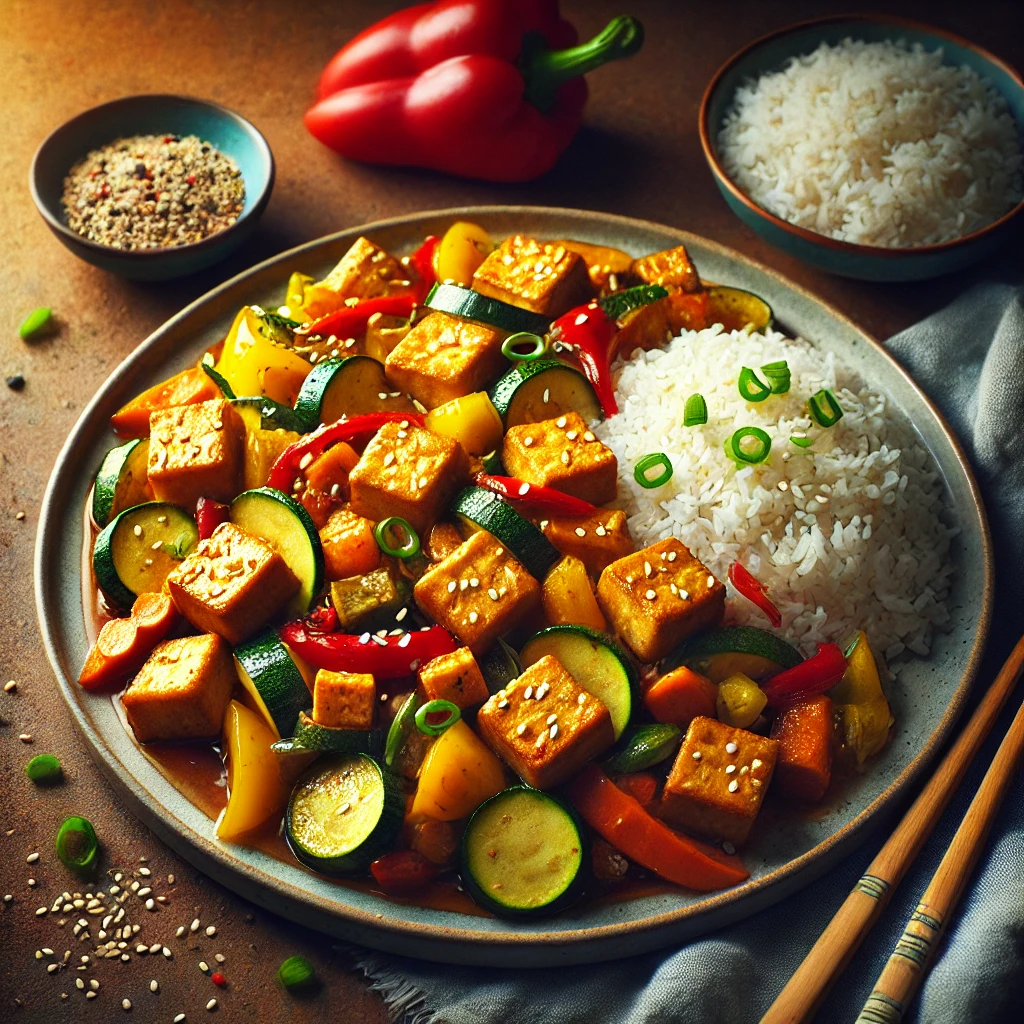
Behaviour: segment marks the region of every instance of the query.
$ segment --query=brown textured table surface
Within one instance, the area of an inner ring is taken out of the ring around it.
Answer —
[[[4,377],[21,372],[28,382],[21,393],[0,387],[0,681],[17,680],[17,692],[0,692],[0,891],[13,897],[0,906],[0,1018],[15,1021],[110,1021],[125,997],[145,1020],[170,1022],[181,1011],[194,1020],[214,995],[225,1019],[385,1021],[384,1007],[327,939],[258,910],[200,875],[154,838],[112,795],[67,715],[39,641],[32,591],[32,550],[40,500],[55,455],[83,406],[117,363],[168,316],[228,276],[278,251],[335,230],[403,212],[473,203],[516,202],[592,208],[683,226],[752,255],[818,293],[882,338],[945,304],[957,283],[948,280],[897,286],[863,284],[826,276],[769,247],[728,212],[703,162],[695,130],[702,89],[717,67],[736,49],[776,26],[849,7],[845,2],[723,3],[696,5],[645,0],[564,4],[586,36],[626,9],[647,26],[646,46],[636,59],[593,74],[586,126],[556,169],[537,183],[502,187],[405,170],[385,170],[344,163],[307,136],[300,121],[321,68],[335,49],[391,5],[367,2],[170,0],[162,4],[106,0],[4,0],[0,53],[4,145],[0,153],[0,350]],[[92,104],[142,92],[179,92],[217,100],[250,118],[266,135],[276,155],[278,176],[273,198],[253,241],[227,263],[180,282],[146,285],[122,281],[76,260],[52,237],[34,209],[25,183],[32,154],[48,131]],[[56,826],[70,813],[88,814],[102,839],[105,866],[149,867],[167,901],[155,914],[135,913],[142,928],[126,962],[114,958],[75,971],[83,952],[71,930],[86,908],[38,918],[34,911],[74,884],[52,852]],[[1013,4],[933,1],[885,4],[886,8],[966,35],[1019,67],[1024,64],[1024,32]],[[281,993],[272,982],[276,966],[294,951],[310,957],[323,984],[301,1000]],[[22,771],[32,753],[57,752],[67,773],[63,786],[40,791]],[[28,311],[42,304],[54,308],[60,331],[33,345],[19,341],[16,325]],[[228,985],[217,990],[197,965],[219,953]],[[169,945],[174,957],[133,951],[140,939]],[[87,1002],[76,981],[99,980],[98,996]],[[173,931],[197,916],[203,927],[178,939]],[[69,968],[46,971],[70,949]],[[55,956],[35,957],[44,946]]]

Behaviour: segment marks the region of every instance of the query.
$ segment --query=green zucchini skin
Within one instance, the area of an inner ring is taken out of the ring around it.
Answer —
[[[558,360],[544,359],[516,364],[490,388],[489,397],[507,427],[549,419],[576,410],[588,424],[603,418],[603,410],[590,384],[578,370]]]
[[[603,766],[608,771],[620,774],[626,774],[645,770],[673,756],[681,741],[683,734],[681,729],[674,725],[657,723],[637,727],[624,733],[618,745],[604,761]]]
[[[425,305],[430,308],[452,315],[490,325],[511,334],[525,332],[543,335],[549,331],[551,321],[548,317],[456,285],[436,284],[428,296]]]
[[[647,284],[635,286],[604,297],[598,300],[599,305],[608,317],[614,320],[618,320],[633,310],[649,304],[667,296],[668,292],[663,286]]]
[[[405,395],[394,396],[384,374],[383,365],[368,355],[332,357],[317,363],[304,380],[295,403],[295,414],[305,424],[304,431],[314,430],[320,423],[336,421],[342,414],[350,416],[379,411],[410,411],[414,407]]]
[[[146,482],[149,442],[147,438],[137,438],[111,449],[105,456],[95,479],[91,509],[94,522],[101,528],[106,527],[116,513],[134,505],[143,503],[147,500],[143,493],[148,490]],[[140,470],[144,486],[136,486]],[[140,500],[132,500],[133,496]]]
[[[217,386],[220,390],[224,398],[228,400],[233,400],[237,397],[227,379],[215,368],[214,363],[213,356],[208,353],[204,357],[200,365],[206,374]]]
[[[242,416],[247,428],[268,430],[281,429],[302,433],[306,432],[310,429],[305,420],[289,407],[266,396],[249,396],[230,399],[231,403]]]
[[[386,739],[384,759],[387,767],[391,768],[405,744],[406,740],[414,726],[414,718],[421,702],[419,694],[415,690],[410,693],[399,709],[390,726]]]
[[[589,846],[581,820],[573,808],[556,796],[525,786],[514,786],[488,799],[472,815],[463,836],[461,848],[461,878],[468,892],[480,906],[502,917],[523,919],[545,916],[566,908],[578,899],[584,890],[589,860]],[[495,835],[495,818],[498,813],[512,822],[501,827],[514,829],[516,821],[522,821],[525,812],[544,816],[543,827],[534,829],[533,835],[543,835],[545,843],[568,838],[574,844],[571,852],[559,849],[544,852],[543,857],[549,864],[564,856],[567,862],[561,883],[549,894],[540,893],[525,899],[510,897],[503,902],[496,897],[503,891],[496,888],[493,879],[483,874],[493,864],[498,869],[504,892],[508,894],[511,883],[528,884],[525,879],[517,878],[517,869],[522,868],[522,874],[530,874],[530,859],[519,856],[511,842],[510,857],[502,860],[502,838]],[[496,856],[491,858],[489,850],[496,850]]]
[[[664,673],[683,665],[703,673],[702,663],[712,656],[732,653],[750,655],[772,661],[784,668],[791,668],[804,660],[795,648],[777,635],[756,627],[745,626],[721,628],[689,638],[662,659],[659,668]]]
[[[336,728],[320,725],[312,720],[311,712],[301,711],[298,717],[292,737],[278,741],[271,746],[279,754],[303,753],[346,754],[364,753],[374,758],[379,758],[384,750],[382,730],[361,730]]]
[[[250,695],[265,719],[280,737],[291,737],[302,712],[309,704],[310,694],[305,682],[287,649],[274,631],[268,629],[234,649],[240,682]]]

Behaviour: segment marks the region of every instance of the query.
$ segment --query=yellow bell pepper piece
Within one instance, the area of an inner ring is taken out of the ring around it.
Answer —
[[[244,397],[265,395],[288,406],[293,406],[303,381],[313,367],[302,356],[264,336],[259,318],[251,307],[244,307],[237,315],[226,339],[216,369],[227,381],[237,397]]]
[[[719,720],[728,725],[739,728],[747,728],[753,724],[767,705],[767,697],[755,681],[741,673],[736,673],[721,682],[718,687],[716,709]]]
[[[290,275],[286,291],[285,305],[288,310],[287,316],[300,322],[305,322],[312,319],[306,315],[304,308],[305,294],[306,287],[313,284],[315,279],[311,276],[300,272],[295,272]]]
[[[425,427],[433,432],[458,440],[471,455],[485,455],[500,447],[503,435],[502,420],[486,392],[476,392],[447,402],[431,410],[425,418]]]
[[[590,627],[600,632],[607,628],[606,620],[597,603],[590,580],[583,562],[575,556],[566,555],[552,568],[542,583],[542,604],[546,619],[551,624],[578,624]]]
[[[418,785],[409,816],[414,821],[430,818],[442,821],[453,821],[467,817],[483,802],[506,787],[506,776],[501,762],[464,721],[459,720],[442,734],[429,749],[420,770]]]
[[[840,733],[844,747],[855,755],[857,764],[861,765],[884,747],[894,719],[882,689],[876,663],[864,632],[860,630],[849,658],[846,671],[842,679],[828,692],[840,721]]]
[[[456,222],[447,231],[438,245],[435,258],[435,271],[438,280],[442,282],[450,281],[458,285],[467,286],[471,284],[475,272],[495,246],[491,236],[480,226],[470,222]]]

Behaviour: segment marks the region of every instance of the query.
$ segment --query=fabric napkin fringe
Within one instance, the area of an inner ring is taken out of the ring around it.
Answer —
[[[437,1012],[426,1006],[427,993],[403,977],[392,959],[352,945],[343,949],[349,954],[357,967],[368,981],[370,990],[379,993],[384,1001],[390,1021],[405,1024],[441,1024],[442,1019]]]

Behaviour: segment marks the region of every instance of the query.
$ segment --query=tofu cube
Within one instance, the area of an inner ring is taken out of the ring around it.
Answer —
[[[698,273],[684,246],[681,245],[672,249],[662,251],[634,260],[632,268],[632,275],[644,283],[660,285],[669,289],[680,289],[687,292],[697,292],[702,286]]]
[[[609,564],[633,552],[635,545],[628,529],[625,512],[618,510],[599,509],[585,517],[554,517],[540,521],[539,525],[542,531],[556,549],[563,555],[571,555],[580,559],[591,576],[596,580]]]
[[[786,798],[802,803],[816,803],[824,797],[831,780],[832,754],[834,731],[833,703],[828,696],[819,695],[785,707],[776,718],[771,728],[771,737],[779,742],[776,789]]]
[[[220,734],[225,713],[237,678],[229,646],[214,633],[167,640],[157,645],[121,698],[126,715],[138,742],[208,739]]]
[[[372,730],[376,703],[376,686],[373,674],[340,672],[318,669],[314,682],[313,721],[318,725],[334,728],[360,730]]]
[[[434,311],[419,322],[385,359],[386,376],[396,389],[410,394],[430,410],[454,399],[488,388],[508,364],[500,349],[506,334],[493,327]]]
[[[428,698],[448,700],[463,709],[481,704],[489,698],[490,694],[475,658],[468,647],[462,647],[453,652],[434,658],[420,669],[419,680]]]
[[[508,632],[540,605],[540,585],[512,555],[489,533],[479,530],[441,562],[429,569],[414,586],[414,598],[424,613],[451,632],[476,655],[482,654],[499,636]]]
[[[400,262],[365,237],[359,237],[326,278],[307,287],[304,293],[303,309],[308,316],[317,318],[342,307],[347,299],[363,299],[381,296],[407,284],[407,272]]]
[[[552,419],[510,427],[505,434],[501,459],[511,475],[533,484],[547,486],[599,505],[614,500],[617,493],[617,459],[613,452],[595,437],[578,412],[573,411]]]
[[[692,634],[719,625],[724,614],[725,588],[677,538],[669,538],[613,562],[604,569],[598,582],[597,595],[600,606],[618,634],[642,662],[653,663],[665,655],[684,639]]]
[[[715,839],[740,845],[746,840],[758,813],[775,768],[779,744],[775,740],[724,724],[713,718],[697,717],[691,722],[663,790],[659,813],[665,821],[689,831]]]
[[[241,416],[226,400],[217,399],[205,402],[153,411],[150,416],[150,439],[148,463],[148,477],[156,500],[178,504],[190,510],[194,508],[199,498],[203,496],[228,503],[241,491],[244,465],[245,427]]]
[[[485,741],[527,784],[539,789],[549,789],[558,785],[614,743],[614,732],[609,711],[601,700],[584,690],[554,656],[547,655],[532,665],[518,678],[490,698],[477,714],[477,726]]]
[[[224,637],[233,647],[258,631],[278,612],[299,589],[299,582],[277,551],[266,541],[229,522],[219,525],[210,537],[200,541],[196,547],[167,577],[166,584],[169,593],[179,611],[195,628]]]
[[[482,294],[555,318],[592,298],[594,291],[588,272],[586,261],[577,253],[558,243],[543,243],[525,236],[512,235],[487,257],[473,275],[473,288]]]
[[[392,515],[405,518],[422,538],[446,510],[450,500],[467,479],[469,470],[468,455],[458,442],[413,425],[400,421],[385,424],[369,443],[349,477],[351,511],[376,523]]]

